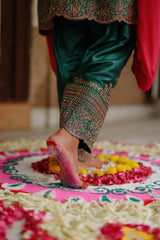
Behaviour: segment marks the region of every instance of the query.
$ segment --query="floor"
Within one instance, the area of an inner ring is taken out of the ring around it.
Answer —
[[[137,105],[131,106],[112,106],[108,113],[102,129],[99,136],[99,140],[107,140],[125,142],[139,143],[143,144],[155,142],[160,142],[160,116],[157,114],[155,114],[155,110],[153,106],[149,105],[143,105],[145,106]],[[46,113],[44,116],[44,109],[34,109],[32,112],[31,123],[32,121],[32,126],[30,130],[5,131],[0,131],[0,140],[3,140],[19,138],[34,138],[47,139],[50,134],[54,132],[58,129],[58,116],[59,114],[57,110],[50,111],[48,120],[48,124],[46,124],[44,118],[46,118]],[[45,126],[48,125],[48,127]]]
[[[160,142],[160,116],[157,114],[155,114],[155,109],[151,106],[114,106],[110,108],[102,129],[99,136],[99,140],[106,140],[117,141],[127,143],[136,143],[145,144],[155,142]],[[46,111],[46,109],[35,109],[32,111],[31,122],[31,130],[3,131],[0,132],[0,140],[16,139],[18,138],[47,139],[50,134],[54,132],[58,129],[58,110],[55,109],[50,111]],[[12,229],[7,235],[7,239],[17,240],[18,239],[17,229],[19,229],[19,225],[15,225]]]

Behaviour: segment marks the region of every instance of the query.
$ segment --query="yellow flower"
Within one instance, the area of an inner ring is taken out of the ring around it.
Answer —
[[[58,166],[57,165],[59,166],[58,162],[49,162],[48,165],[48,167]]]
[[[53,166],[49,166],[49,170],[54,173],[59,173],[60,171],[60,166],[58,165],[51,165]]]
[[[111,159],[111,155],[105,155],[104,158],[104,160],[110,160]]]
[[[126,164],[126,163],[128,160],[128,158],[123,156],[120,156],[118,160],[118,163],[125,164]]]
[[[139,240],[137,239],[146,240],[153,240],[155,239],[153,235],[139,230],[125,226],[123,226],[122,229],[122,231],[124,235],[122,238],[122,240],[131,240],[135,239]]]
[[[129,170],[129,171],[133,168],[129,165],[127,164],[123,165],[126,167],[126,171]]]
[[[125,165],[117,164],[116,167],[117,172],[126,172],[126,170],[127,170]]]
[[[79,174],[87,175],[87,170],[82,168],[79,169]]]
[[[97,159],[101,159],[99,160],[105,159],[105,155],[103,154],[99,154],[97,157]]]
[[[106,174],[113,174],[117,173],[117,169],[115,167],[111,167],[107,169]]]
[[[50,164],[51,163],[58,164],[58,162],[55,156],[50,156],[48,160]]]
[[[139,168],[140,167],[138,163],[134,160],[128,160],[127,163],[129,165],[133,168]]]
[[[110,160],[114,162],[115,163],[117,163],[119,159],[119,156],[115,155],[114,155],[110,157]]]
[[[104,175],[103,172],[99,169],[97,169],[93,171],[93,175],[99,176],[99,177]]]

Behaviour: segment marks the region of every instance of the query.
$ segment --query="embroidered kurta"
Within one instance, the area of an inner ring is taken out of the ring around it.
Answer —
[[[54,24],[53,20],[55,16],[62,16],[71,20],[78,20],[83,19],[94,20],[100,23],[110,23],[116,21],[123,21],[129,24],[133,24],[137,23],[137,0],[40,0],[38,1],[39,23],[39,29],[40,33],[45,34],[50,30],[51,30]]]

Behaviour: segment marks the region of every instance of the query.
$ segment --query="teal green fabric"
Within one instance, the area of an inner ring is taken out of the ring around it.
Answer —
[[[100,24],[94,21],[85,20],[73,21],[60,17],[56,17],[54,27],[52,30],[53,43],[57,62],[57,78],[58,92],[59,104],[61,104],[63,94],[66,84],[74,82],[74,77],[82,78],[89,82],[90,81],[94,82],[103,88],[107,83],[112,83],[113,88],[116,84],[120,73],[130,56],[134,47],[136,36],[135,25],[129,25],[123,22],[115,22],[108,24]]]

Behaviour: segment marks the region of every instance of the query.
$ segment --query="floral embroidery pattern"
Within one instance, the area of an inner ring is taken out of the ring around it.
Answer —
[[[77,19],[75,20],[85,19],[94,20],[100,23],[110,23],[114,21],[123,21],[129,24],[133,24],[137,23],[137,9],[136,5],[137,1],[135,0],[100,0],[102,1],[96,0],[64,0],[66,1],[58,0],[38,0],[39,20],[39,26],[40,30],[50,30],[53,26],[53,18],[56,16],[63,16],[69,19]]]
[[[61,107],[60,126],[64,128],[72,135],[78,138],[90,147],[91,147],[96,139],[100,129],[101,129],[104,120],[108,109],[112,92],[112,84],[106,84],[103,90],[98,84],[91,82],[87,82],[82,79],[74,78],[75,83],[69,83],[66,87],[64,93]]]

